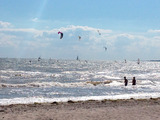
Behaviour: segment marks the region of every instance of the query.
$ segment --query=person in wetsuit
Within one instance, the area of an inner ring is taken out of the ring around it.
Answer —
[[[132,85],[136,85],[136,81],[135,77],[133,77],[132,84]]]
[[[124,77],[124,82],[126,87],[128,84],[128,79],[127,81],[126,77]]]

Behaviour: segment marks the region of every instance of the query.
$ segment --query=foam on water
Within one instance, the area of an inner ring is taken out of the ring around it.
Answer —
[[[5,87],[51,87],[55,86],[64,87],[79,87],[77,86],[81,87],[79,86],[85,87],[86,86],[90,86],[92,85],[85,82],[70,83],[66,83],[54,82],[32,82],[34,83],[20,84],[0,84],[0,88]]]
[[[149,93],[147,94],[141,93],[137,93],[139,94],[131,94],[133,95],[129,94],[118,95],[102,96],[94,96],[80,97],[76,97],[60,98],[50,98],[38,97],[40,96],[36,97],[19,98],[7,99],[1,99],[0,101],[0,105],[4,105],[17,104],[27,104],[40,103],[44,103],[61,102],[67,102],[71,100],[72,101],[76,101],[74,102],[80,101],[97,100],[99,101],[104,100],[116,100],[129,99],[133,98],[131,99],[145,99],[156,98],[160,97],[160,93],[151,93],[153,94]]]
[[[56,86],[63,87],[93,87],[97,86],[97,87],[101,85],[106,86],[118,87],[119,86],[124,87],[124,83],[123,82],[125,81],[121,80],[107,80],[109,81],[104,81],[94,82],[90,81],[78,82],[69,82],[65,83],[57,82],[32,82],[21,84],[12,84],[4,83],[0,83],[0,88],[7,87],[52,87]],[[138,83],[137,87],[150,87],[148,88],[156,87],[160,85],[160,82],[156,81],[158,82],[156,82],[148,80],[143,80],[145,81],[138,81],[137,85]],[[128,85],[128,86],[133,87],[130,82]]]

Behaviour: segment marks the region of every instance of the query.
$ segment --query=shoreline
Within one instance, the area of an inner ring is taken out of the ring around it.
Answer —
[[[159,112],[160,114],[160,98],[153,98],[149,99],[135,99],[107,100],[103,100],[97,101],[99,100],[78,101],[74,101],[70,100],[67,102],[60,102],[44,103],[24,104],[1,105],[0,106],[0,120],[6,120],[10,119],[17,120],[56,120],[66,120],[66,118],[70,120],[74,119],[79,120],[85,119],[92,120],[98,120],[96,119],[103,120],[108,119],[121,120],[125,120],[129,119],[130,120],[143,119],[148,120],[152,119],[156,120],[160,119]]]
[[[122,100],[128,100],[133,99],[137,100],[142,99],[160,99],[160,93],[152,93],[148,94],[145,93],[141,94],[125,94],[121,95],[107,96],[90,96],[74,97],[57,98],[51,98],[35,97],[26,97],[22,98],[6,99],[1,99],[0,102],[0,106],[6,105],[10,105],[15,104],[13,105],[22,104],[28,104],[41,103],[39,104],[48,103],[56,102],[59,103],[65,103],[69,101],[77,102],[80,101],[101,101],[105,100],[105,101]]]
[[[133,101],[144,101],[142,102],[147,101],[160,101],[160,97],[154,98],[150,97],[152,98],[137,98],[123,99],[108,99],[96,100],[92,99],[84,100],[70,100],[70,99],[67,101],[60,101],[46,102],[41,102],[43,103],[39,102],[29,103],[25,103],[11,104],[7,104],[1,105],[0,103],[0,107],[14,106],[21,105],[34,105],[38,104],[36,105],[54,104],[58,105],[62,104],[75,103],[81,103],[96,102],[103,102],[101,103],[106,102],[120,102],[124,101],[128,102]]]

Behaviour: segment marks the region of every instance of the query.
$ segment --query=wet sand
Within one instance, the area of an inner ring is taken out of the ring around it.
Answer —
[[[128,100],[117,100],[89,101],[84,101],[86,102],[81,101],[77,102],[69,101],[65,103],[55,103],[57,102],[49,103],[45,103],[41,104],[37,103],[31,104],[25,104],[20,105],[20,104],[16,105],[0,106],[0,120],[160,120],[160,99],[151,99],[145,100],[141,99],[137,100],[132,99]]]

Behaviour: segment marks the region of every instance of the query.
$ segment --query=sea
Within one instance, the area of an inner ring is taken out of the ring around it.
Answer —
[[[139,65],[136,61],[112,61],[80,60],[61,60],[53,59],[21,58],[0,58],[0,105],[21,104],[45,103],[74,101],[100,100],[106,100],[129,99],[141,99],[160,98],[160,61],[140,61]],[[126,87],[124,84],[124,75],[128,80],[128,84]],[[134,76],[136,79],[136,85],[132,85],[132,80]]]

